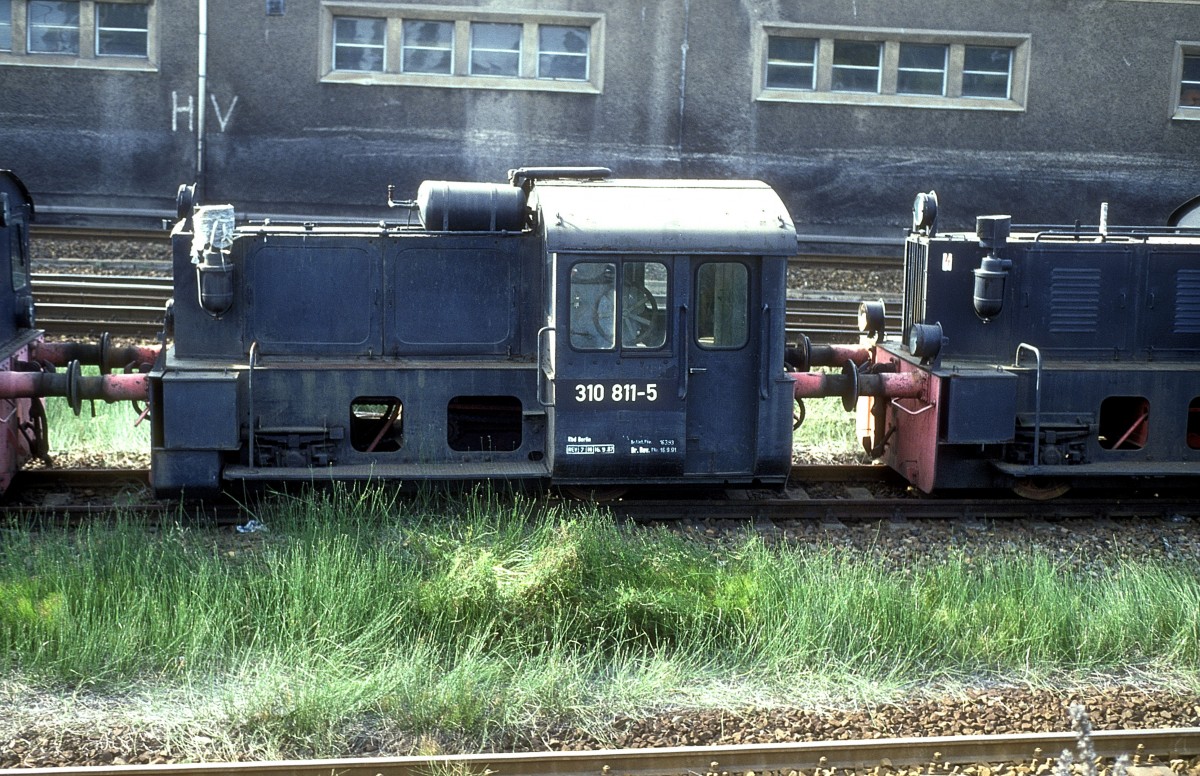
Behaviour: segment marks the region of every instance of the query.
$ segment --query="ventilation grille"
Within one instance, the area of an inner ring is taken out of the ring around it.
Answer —
[[[904,303],[902,314],[902,336],[906,336],[911,324],[924,322],[928,256],[929,251],[928,244],[911,238],[906,244]]]
[[[1179,269],[1176,275],[1176,284],[1173,334],[1193,334],[1200,333],[1200,270],[1192,269]]]
[[[1069,269],[1060,268],[1052,270],[1050,296],[1051,305],[1049,327],[1051,334],[1076,334],[1095,333],[1098,326],[1101,294],[1100,289],[1101,273],[1099,269]]]

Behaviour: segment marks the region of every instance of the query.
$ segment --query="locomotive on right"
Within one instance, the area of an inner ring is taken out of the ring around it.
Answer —
[[[1007,487],[1031,498],[1052,498],[1075,486],[1180,482],[1200,476],[1200,228],[1188,225],[1196,212],[1174,214],[1168,227],[1109,228],[1105,205],[1098,227],[1015,226],[1008,215],[978,217],[975,232],[938,233],[936,193],[918,195],[911,230],[905,244],[902,331],[896,336],[883,333],[880,305],[864,303],[859,324],[876,337],[858,356],[845,359],[839,389],[847,408],[857,404],[860,435],[866,448],[921,491]],[[888,390],[884,378],[895,383],[906,376],[908,391]]]

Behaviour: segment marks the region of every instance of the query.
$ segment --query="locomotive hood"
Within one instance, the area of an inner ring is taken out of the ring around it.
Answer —
[[[536,215],[536,225],[544,233],[546,249],[552,252],[662,252],[665,248],[680,253],[703,254],[739,254],[793,256],[796,252],[796,233],[791,217],[774,189],[759,181],[682,180],[538,181],[530,193],[530,206]]]

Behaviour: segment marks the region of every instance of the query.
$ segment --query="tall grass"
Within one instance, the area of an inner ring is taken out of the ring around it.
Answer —
[[[616,712],[648,707],[795,697],[798,687],[833,689],[861,682],[922,682],[931,677],[1115,671],[1133,664],[1195,676],[1200,656],[1200,577],[1192,566],[1117,561],[1099,580],[1030,551],[980,558],[956,554],[905,569],[835,549],[806,550],[768,547],[751,534],[717,550],[664,531],[623,529],[592,508],[536,512],[533,503],[478,494],[453,501],[401,501],[379,489],[335,489],[303,500],[280,497],[255,513],[270,532],[247,535],[174,527],[157,534],[120,522],[68,532],[4,530],[0,559],[0,665],[8,672],[76,686],[115,687],[134,682],[220,686],[226,717],[247,734],[317,752],[336,752],[348,726],[374,719],[416,735],[447,732],[477,743],[498,740],[530,722],[590,724]]]
[[[106,403],[102,401],[83,401],[80,416],[76,417],[64,397],[52,397],[45,400],[52,455],[70,452],[149,454],[150,446],[150,424],[148,419],[139,423],[139,414],[131,402]],[[98,369],[85,367],[85,374],[98,374]]]

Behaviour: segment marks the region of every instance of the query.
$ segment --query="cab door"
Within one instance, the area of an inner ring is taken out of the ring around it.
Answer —
[[[684,407],[679,384],[677,332],[673,312],[679,305],[676,295],[687,286],[675,281],[677,258],[651,255],[555,254],[554,261],[553,392],[548,411],[553,440],[552,478],[567,483],[601,479],[607,482],[665,482],[682,476],[684,468]]]
[[[681,395],[686,407],[686,475],[744,476],[754,473],[757,456],[757,425],[760,401],[767,399],[763,367],[764,340],[770,337],[770,319],[759,303],[759,263],[752,259],[713,256],[690,258],[688,271],[692,287],[689,306],[681,310],[681,330],[686,332],[681,365]]]

